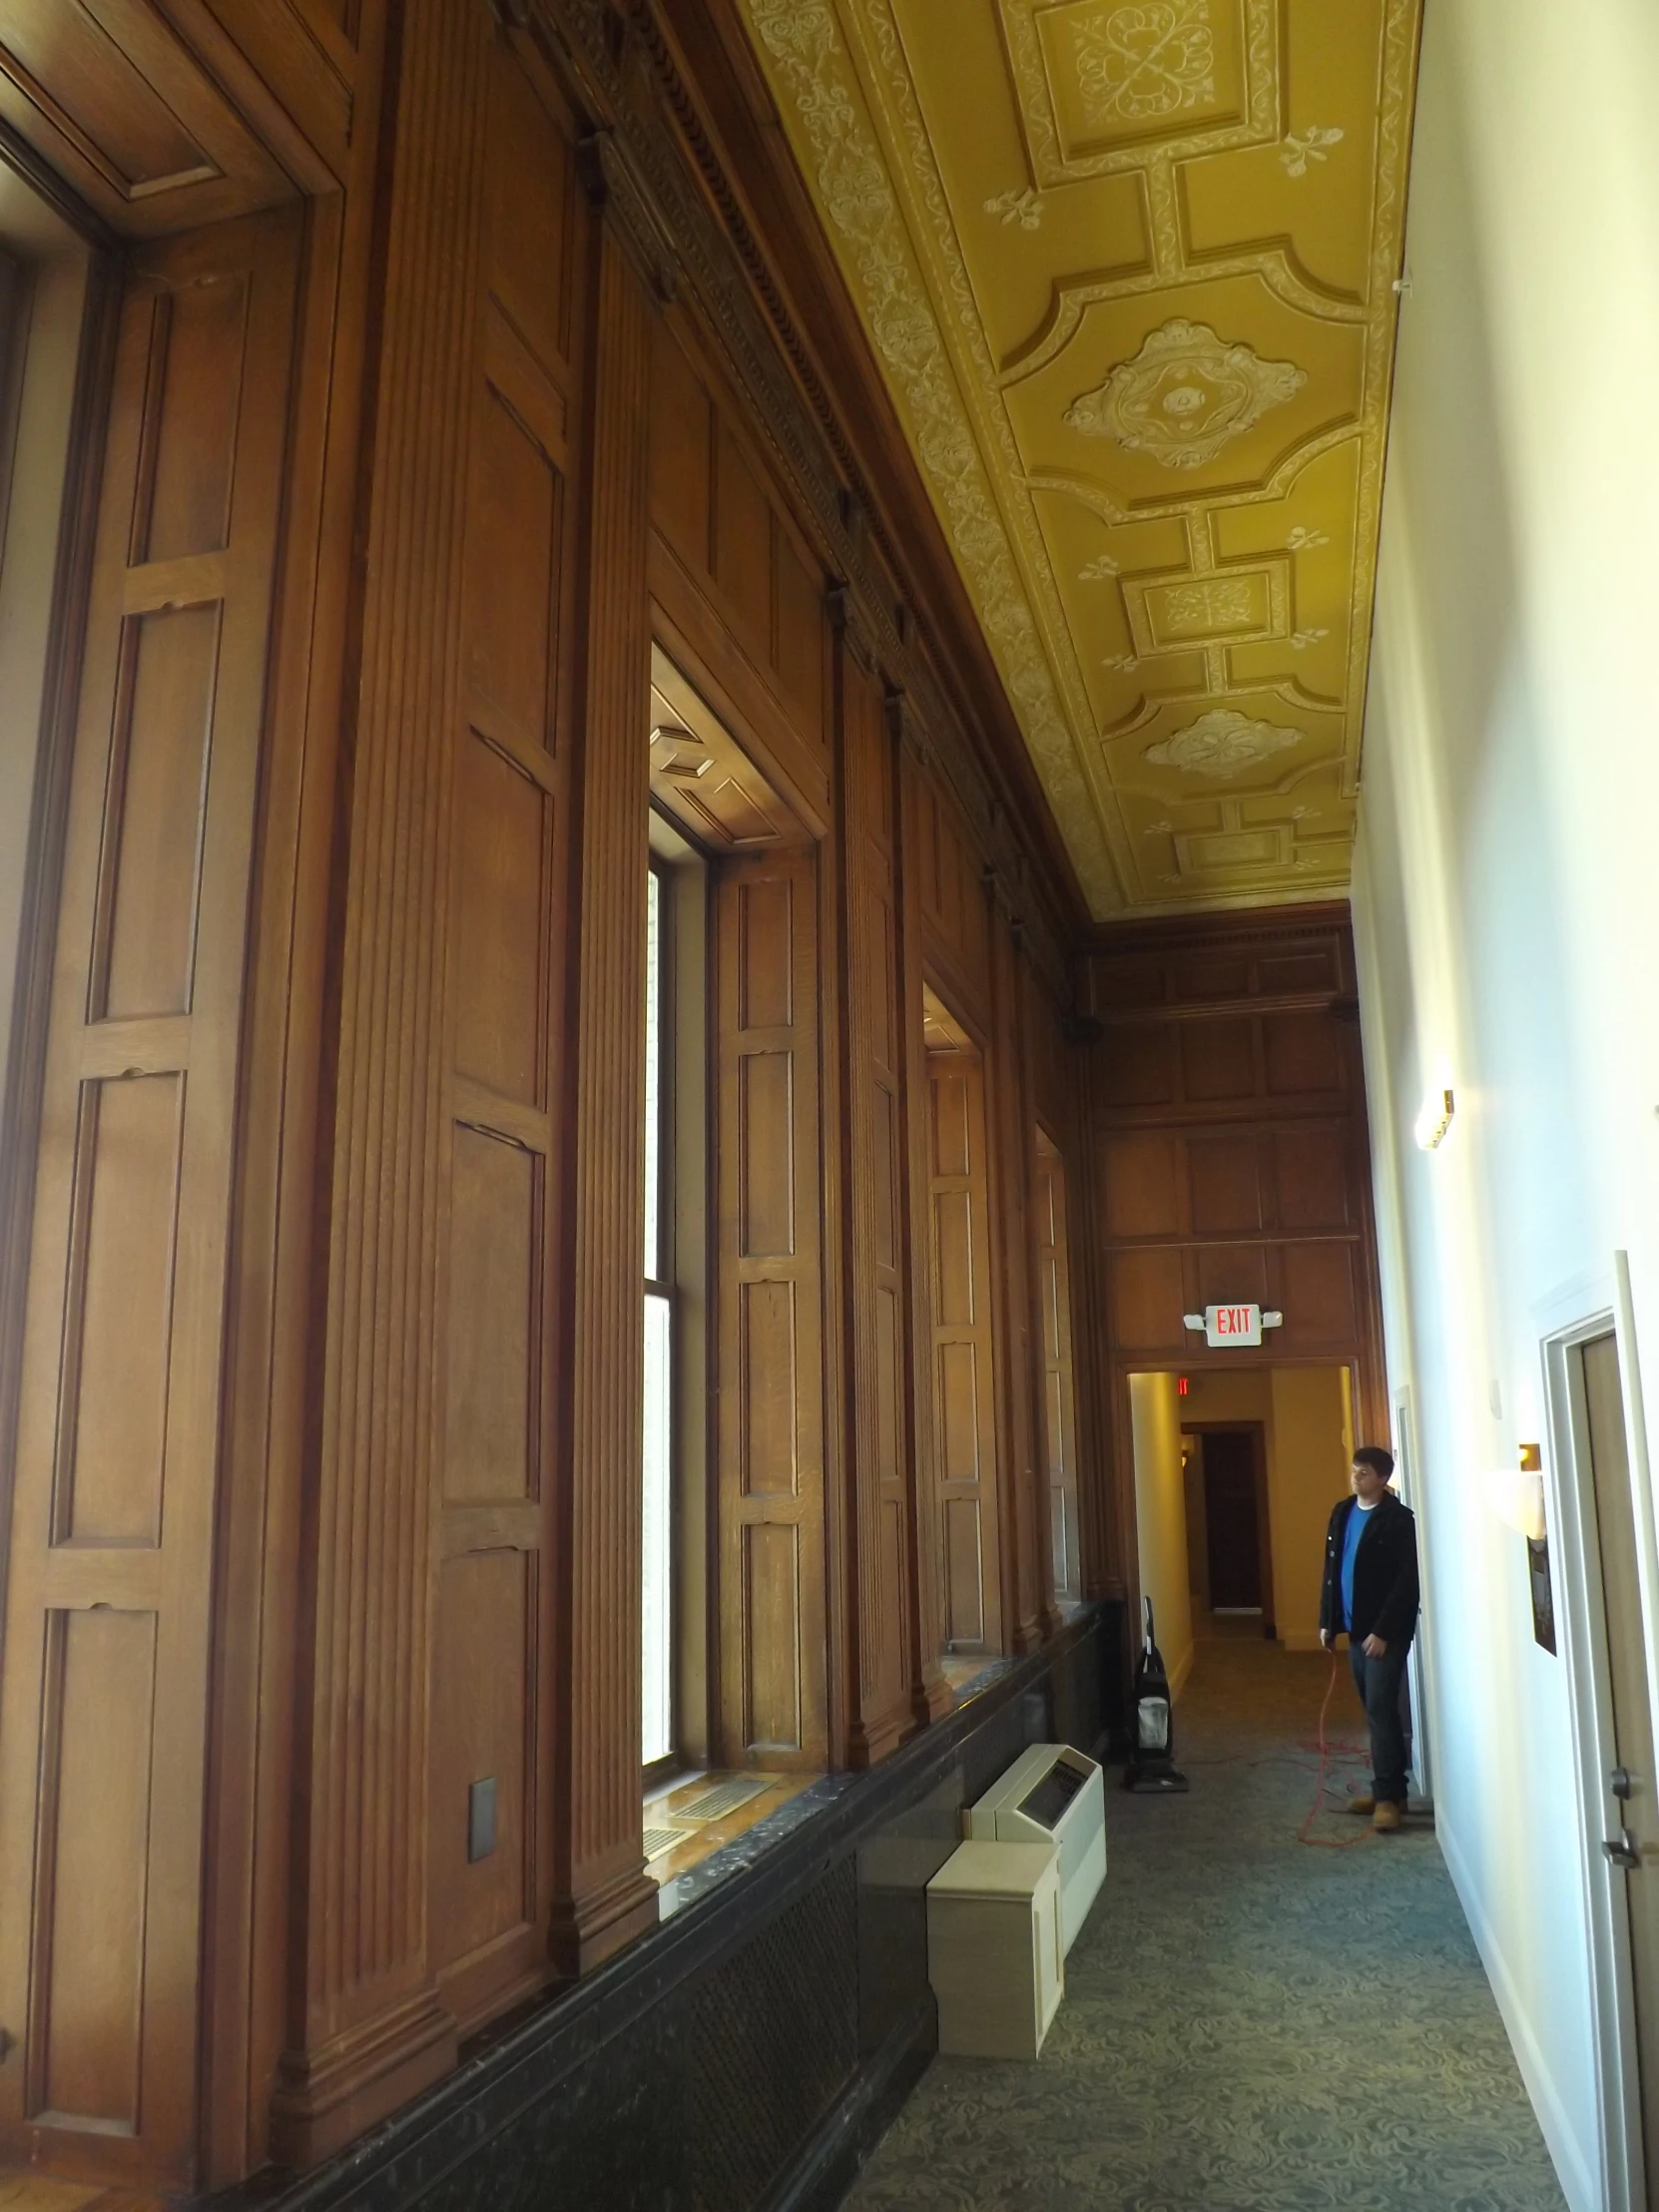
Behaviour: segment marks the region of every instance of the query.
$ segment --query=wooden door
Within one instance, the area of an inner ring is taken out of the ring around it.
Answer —
[[[727,866],[716,896],[717,984],[718,1391],[720,1756],[725,1764],[819,1768],[828,1757],[819,1099],[818,861],[811,851],[771,853]]]
[[[976,1053],[929,1053],[929,1203],[935,1446],[942,1540],[943,1636],[952,1650],[996,1652],[1001,1648],[996,1489],[996,1437],[983,1064]]]
[[[1081,1596],[1080,1537],[1078,1522],[1075,1400],[1064,1167],[1057,1149],[1040,1129],[1035,1148],[1036,1237],[1042,1324],[1043,1439],[1047,1472],[1054,1595],[1074,1600]]]
[[[1591,1810],[1591,1835],[1611,1841],[1620,1853],[1628,1846],[1636,1857],[1621,1875],[1628,1926],[1646,2169],[1650,2193],[1659,2168],[1659,1791],[1654,1720],[1649,1693],[1648,1650],[1639,1589],[1638,1542],[1616,1339],[1610,1332],[1583,1345],[1577,1354],[1585,1433],[1588,1442],[1602,1602],[1598,1667],[1609,1696],[1615,1757],[1601,1804]]]
[[[1259,1610],[1264,1602],[1254,1440],[1249,1430],[1210,1430],[1204,1437],[1204,1473],[1211,1608],[1216,1611]]]
[[[292,329],[297,220],[278,214],[143,251],[131,266],[120,321],[57,923],[29,1281],[0,1704],[0,1866],[19,1871],[0,1908],[0,2022],[24,2044],[0,2069],[0,2153],[86,2173],[188,2183],[194,2163],[206,1757],[227,1289],[250,896]]]

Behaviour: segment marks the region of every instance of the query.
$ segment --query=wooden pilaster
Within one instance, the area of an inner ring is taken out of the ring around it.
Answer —
[[[921,779],[927,774],[928,749],[904,695],[893,692],[886,703],[895,755],[899,869],[897,916],[902,1049],[906,1055],[904,1136],[907,1170],[906,1245],[909,1259],[911,1335],[909,1440],[913,1634],[909,1658],[911,1706],[917,1720],[925,1724],[950,1709],[953,1694],[942,1670],[941,1570],[942,1538],[937,1490],[931,1342],[925,1318],[930,1230],[928,1216],[928,1118],[932,1103],[922,1054],[923,936],[919,906]]]
[[[561,1440],[556,1764],[552,1951],[559,1969],[575,1975],[620,1947],[654,1921],[658,1894],[643,1869],[640,1692],[644,1050],[650,642],[647,595],[649,379],[652,303],[624,194],[603,146],[590,149],[589,186],[598,207],[592,274],[586,439],[587,468],[576,714],[576,786],[568,1065],[580,1070],[567,1175],[573,1273],[567,1322],[568,1426]]]
[[[439,1215],[449,771],[458,670],[464,444],[474,327],[470,280],[480,214],[489,18],[477,0],[420,0],[402,13],[372,482],[369,492],[360,668],[351,747],[349,840],[338,974],[339,1042],[319,1399],[309,1695],[301,1718],[294,1865],[295,1916],[305,1940],[272,2120],[275,2155],[300,2165],[324,2156],[453,2065],[457,2030],[432,1985],[426,1946],[429,1517],[435,1398],[433,1304]]]
[[[843,837],[839,856],[843,958],[842,1124],[846,1146],[844,1276],[849,1558],[845,1561],[849,1667],[848,1756],[854,1765],[874,1765],[913,1724],[909,1688],[914,1578],[906,1398],[910,1396],[904,1203],[895,786],[877,672],[843,602],[836,651],[836,740]]]

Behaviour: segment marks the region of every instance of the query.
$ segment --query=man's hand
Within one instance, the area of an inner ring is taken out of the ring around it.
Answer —
[[[1379,1658],[1384,1656],[1388,1648],[1385,1640],[1373,1633],[1365,1639],[1363,1648],[1368,1657]]]
[[[1322,1646],[1327,1651],[1331,1651],[1334,1647],[1334,1637],[1332,1631],[1322,1628],[1320,1634]]]

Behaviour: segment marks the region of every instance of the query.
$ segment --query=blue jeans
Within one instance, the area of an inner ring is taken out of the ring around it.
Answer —
[[[1368,1656],[1361,1641],[1351,1639],[1350,1660],[1356,1687],[1367,1714],[1371,1738],[1375,1798],[1379,1802],[1391,1801],[1403,1807],[1407,1799],[1407,1750],[1403,1714],[1403,1689],[1408,1643],[1391,1643],[1382,1658]]]

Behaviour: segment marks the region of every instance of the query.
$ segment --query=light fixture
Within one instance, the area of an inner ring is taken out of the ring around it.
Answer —
[[[1513,1469],[1493,1469],[1487,1476],[1489,1501],[1498,1518],[1531,1542],[1541,1541],[1545,1533],[1545,1503],[1541,1448],[1537,1443],[1522,1443],[1518,1449],[1518,1466]]]
[[[1414,1141],[1423,1151],[1432,1151],[1440,1145],[1450,1128],[1454,1113],[1454,1095],[1449,1087],[1437,1094],[1432,1094],[1424,1100],[1413,1126]]]

